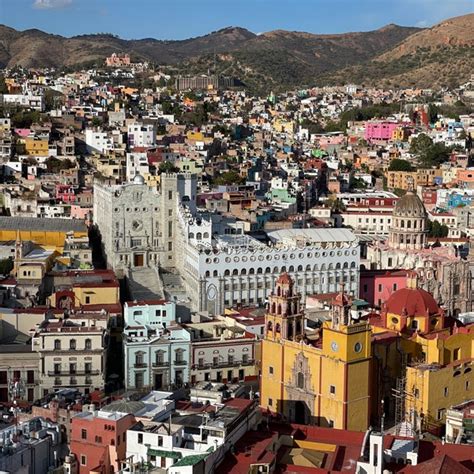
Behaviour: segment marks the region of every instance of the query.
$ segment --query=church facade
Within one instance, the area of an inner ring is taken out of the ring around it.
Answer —
[[[370,336],[370,328],[367,322],[352,322],[350,316],[351,299],[342,292],[333,300],[332,320],[325,323],[320,331],[321,338],[310,342],[305,335],[305,318],[300,306],[300,296],[296,291],[293,280],[286,272],[278,278],[274,292],[269,297],[268,310],[265,322],[265,333],[262,350],[261,404],[263,408],[292,422],[353,430],[365,430],[369,424],[370,388],[369,378],[371,353]]]
[[[432,294],[437,301],[444,307],[448,314],[453,315],[471,310],[471,275],[469,263],[458,255],[455,248],[437,246],[427,247],[427,230],[428,218],[426,210],[421,200],[411,189],[398,201],[393,213],[392,224],[387,241],[374,243],[367,248],[367,257],[371,269],[407,269],[416,271],[419,277],[418,282],[419,286]]]

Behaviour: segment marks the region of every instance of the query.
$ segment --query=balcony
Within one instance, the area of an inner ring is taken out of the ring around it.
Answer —
[[[100,370],[80,370],[70,371],[64,370],[66,371],[48,371],[48,376],[54,376],[58,377],[63,376],[81,376],[85,375],[87,376],[96,375],[100,375]]]
[[[192,366],[192,369],[202,370],[206,369],[210,369],[215,368],[213,369],[232,367],[250,366],[255,364],[255,359],[248,359],[244,361],[222,361],[218,363],[214,363],[196,364]]]
[[[141,362],[139,362],[134,364],[134,368],[145,368],[147,367],[147,363]]]
[[[182,366],[187,365],[187,361],[185,360],[174,360],[173,363],[175,366]]]
[[[153,368],[158,368],[169,367],[170,363],[166,361],[163,361],[159,362],[155,362],[152,364]]]

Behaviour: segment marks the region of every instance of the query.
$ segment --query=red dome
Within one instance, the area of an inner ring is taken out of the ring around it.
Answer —
[[[403,288],[394,292],[386,302],[386,312],[398,315],[409,316],[429,316],[441,313],[441,311],[433,296],[428,292],[422,289]]]
[[[289,274],[287,272],[283,272],[279,277],[277,281],[277,284],[281,284],[292,285],[293,283],[293,281]]]

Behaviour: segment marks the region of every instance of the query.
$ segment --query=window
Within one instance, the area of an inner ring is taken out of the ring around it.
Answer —
[[[85,363],[84,368],[85,366],[85,374],[90,374],[92,370],[92,363],[88,362],[89,363]]]
[[[91,350],[92,346],[91,339],[86,339],[85,342],[85,349],[87,350]]]
[[[335,427],[334,426],[334,420],[330,420],[332,419],[328,420],[328,426],[331,428]]]
[[[102,443],[102,437],[100,436],[95,436],[95,442],[98,443]]]
[[[414,330],[417,330],[418,328],[418,322],[417,320],[413,320],[411,324],[411,328]]]
[[[172,242],[168,242],[168,251],[172,251]]]
[[[61,341],[58,339],[57,338],[54,342],[54,349],[57,350],[61,350]]]
[[[453,351],[453,361],[459,360],[460,356],[460,348],[455,348]]]
[[[437,413],[437,420],[442,420],[444,417],[445,409],[443,408],[441,409],[439,409]]]
[[[172,190],[169,190],[168,193],[168,198],[170,201],[173,197],[173,195]]]
[[[71,339],[70,342],[70,350],[76,350],[76,341],[75,339]]]
[[[443,393],[445,397],[447,397],[449,393],[448,387],[444,387]]]
[[[34,370],[28,370],[27,373],[27,384],[31,384],[35,383]]]
[[[268,404],[269,406],[273,406],[273,399],[271,398],[268,399]]]
[[[70,374],[76,374],[76,364],[74,363],[70,363],[69,366],[69,370]]]
[[[297,377],[297,387],[301,389],[305,388],[304,387],[304,374],[302,372],[298,372]]]
[[[86,466],[87,463],[87,459],[85,455],[81,455],[80,460],[82,466]]]
[[[335,394],[336,392],[336,387],[334,385],[330,385],[330,386],[329,390],[330,394]]]
[[[270,366],[269,369],[269,374],[272,375],[274,374],[274,370],[272,366]]]
[[[383,288],[382,284],[379,284],[378,287],[378,291],[381,292]]]
[[[470,382],[468,379],[465,383],[465,388],[466,390],[470,390]]]
[[[81,432],[81,439],[82,439],[86,440],[87,438],[87,431],[86,429],[82,429]]]
[[[162,436],[158,436],[158,446],[163,446],[163,438]]]
[[[86,296],[85,299],[85,304],[90,304],[90,296]]]

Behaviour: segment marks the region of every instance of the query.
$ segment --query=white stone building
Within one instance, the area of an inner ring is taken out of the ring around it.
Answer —
[[[104,376],[106,369],[106,356],[108,339],[107,334],[107,318],[96,315],[89,317],[85,314],[79,314],[66,319],[47,319],[36,328],[32,335],[32,344],[33,350],[39,353],[39,375],[41,388],[44,395],[61,388],[76,388],[86,395],[96,389],[104,389]]]
[[[214,229],[211,220],[180,207],[178,214],[180,227],[178,247],[181,258],[177,261],[179,270],[185,282],[186,289],[195,310],[218,314],[222,313],[225,307],[239,305],[255,305],[264,304],[280,273],[287,271],[294,278],[303,298],[308,294],[336,291],[341,280],[345,281],[349,292],[354,295],[358,294],[358,277],[360,253],[358,239],[349,229],[291,229],[268,232],[268,243],[261,242],[248,235],[238,234],[226,234]],[[197,238],[197,228],[203,229],[199,233],[201,240]]]

